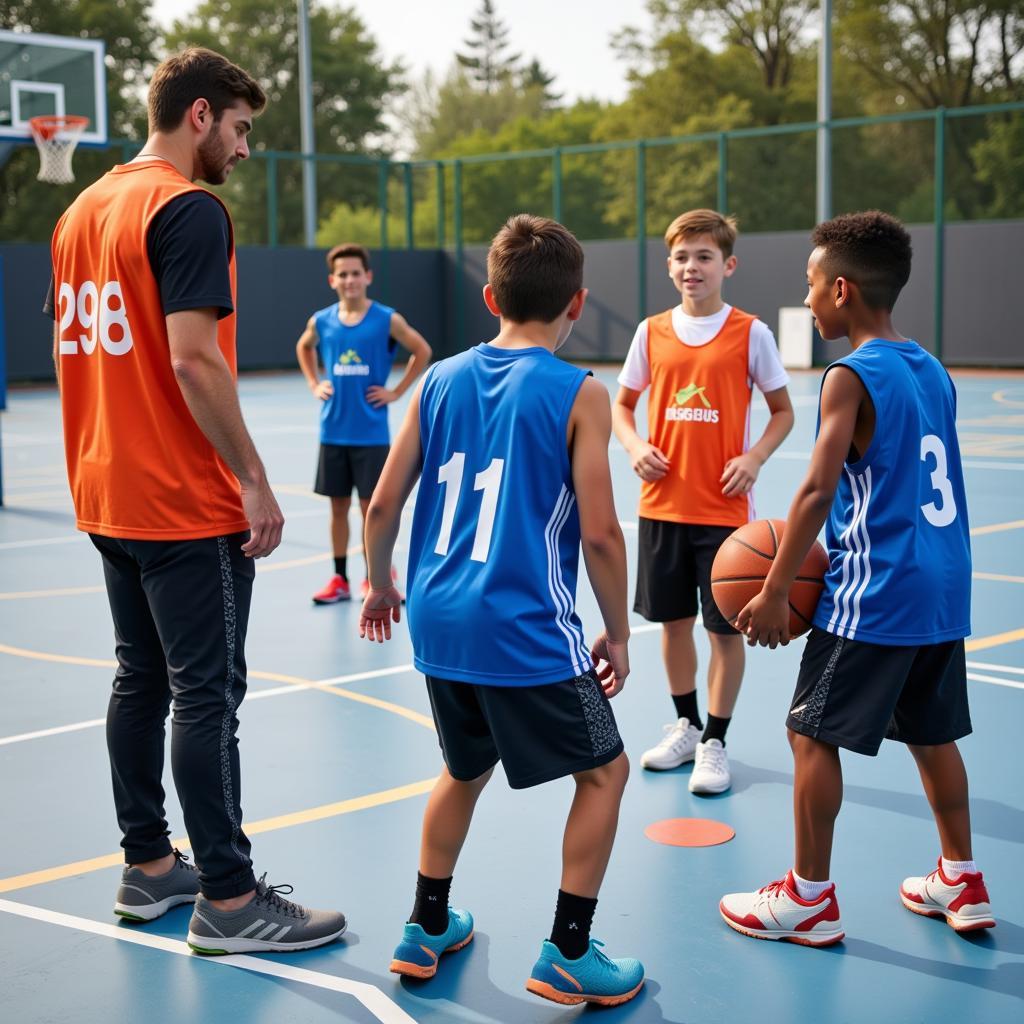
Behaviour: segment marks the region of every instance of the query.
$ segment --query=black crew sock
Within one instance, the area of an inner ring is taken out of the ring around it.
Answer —
[[[559,889],[557,899],[555,916],[550,940],[567,959],[576,960],[586,953],[589,947],[591,926],[598,899],[578,896]]]
[[[428,935],[441,935],[448,928],[448,903],[452,877],[441,879],[430,878],[418,872],[414,907],[408,922],[420,925]]]
[[[334,556],[334,563],[335,573],[347,581],[347,558],[346,554],[341,556]]]
[[[726,733],[731,721],[731,717],[719,717],[709,713],[707,723],[700,742],[707,742],[711,739],[718,739],[724,746]]]
[[[701,729],[703,725],[698,709],[696,689],[690,693],[679,695],[672,694],[672,700],[676,710],[677,718],[687,718],[691,726]]]

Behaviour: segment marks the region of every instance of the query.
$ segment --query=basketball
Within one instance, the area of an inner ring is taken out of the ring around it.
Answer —
[[[732,622],[747,603],[760,592],[784,533],[785,521],[777,519],[752,521],[739,528],[725,540],[714,559],[711,575],[712,595],[724,618]],[[829,565],[828,556],[820,543],[815,541],[802,562],[789,593],[789,631],[792,638],[808,631],[824,584],[824,577]]]

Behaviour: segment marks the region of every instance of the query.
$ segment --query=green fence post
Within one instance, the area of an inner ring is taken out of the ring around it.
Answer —
[[[436,194],[437,216],[437,249],[443,249],[445,245],[446,225],[445,194],[445,174],[443,162],[439,160],[436,163]]]
[[[944,278],[945,218],[944,214],[945,180],[945,108],[940,106],[935,111],[934,198],[935,272],[934,299],[934,354],[941,362],[943,349],[944,292]]]
[[[415,248],[414,227],[414,199],[412,165],[409,161],[403,164],[405,212],[405,236],[406,248],[410,250]]]
[[[562,222],[562,152],[560,147],[555,147],[552,157],[552,199],[553,219]]]
[[[642,139],[636,142],[636,198],[637,214],[636,229],[637,233],[638,287],[638,319],[643,320],[646,314],[647,261],[646,244],[646,144]]]
[[[378,201],[380,213],[380,245],[381,253],[377,278],[379,287],[379,293],[386,302],[390,299],[389,284],[388,185],[388,179],[390,163],[385,157],[378,161]]]
[[[464,273],[463,206],[462,176],[463,168],[461,160],[456,159],[454,163],[453,188],[454,194],[453,226],[455,250],[455,330],[457,350],[461,351],[465,348]]]
[[[725,131],[718,134],[718,162],[717,185],[717,209],[722,215],[727,215],[728,189],[727,180],[728,172],[727,151],[728,137]]]
[[[278,217],[277,194],[277,157],[275,153],[269,153],[266,158],[267,217],[267,241],[269,246],[273,248],[278,246]]]

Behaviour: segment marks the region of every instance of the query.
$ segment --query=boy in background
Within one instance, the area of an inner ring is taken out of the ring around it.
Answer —
[[[648,620],[663,623],[662,650],[675,717],[659,743],[641,755],[643,768],[665,771],[695,760],[688,790],[698,794],[719,794],[732,786],[725,741],[744,672],[743,639],[717,609],[710,588],[711,565],[721,544],[735,529],[754,518],[752,487],[763,464],[789,434],[794,419],[784,371],[771,330],[762,322],[722,301],[722,282],[735,272],[736,221],[711,210],[693,210],[676,217],[666,232],[668,274],[681,296],[680,305],[643,321],[637,329],[618,380],[621,385],[613,407],[614,431],[643,483],[639,511],[639,555],[635,610]],[[710,642],[707,724],[702,723],[696,693],[697,657],[694,636],[699,591],[703,623]],[[764,394],[771,417],[760,439],[751,447],[749,426],[753,384]],[[642,392],[649,387],[647,441],[636,432],[635,409]]]
[[[844,795],[839,747],[874,757],[884,737],[906,743],[915,760],[939,831],[941,855],[935,872],[903,880],[899,895],[907,909],[925,916],[942,917],[958,932],[995,926],[984,881],[973,860],[966,772],[955,741],[971,732],[967,694],[964,637],[970,633],[971,556],[966,501],[955,420],[956,394],[951,379],[939,361],[896,331],[890,313],[910,273],[912,248],[905,227],[887,214],[872,211],[838,217],[815,228],[807,271],[807,304],[825,341],[847,336],[854,351],[827,368],[821,384],[818,432],[807,475],[792,503],[784,536],[761,593],[740,612],[736,624],[752,644],[775,646],[789,641],[787,595],[802,560],[825,521],[830,566],[808,640],[787,722],[794,759],[795,862],[785,877],[754,892],[725,895],[719,906],[727,925],[749,936],[812,945],[831,945],[844,937],[830,865],[834,825]]]
[[[365,519],[371,590],[363,605],[359,635],[382,642],[400,617],[400,598],[388,575],[403,506],[418,478],[409,565],[409,613],[416,668],[424,673],[445,764],[425,811],[415,903],[390,967],[395,973],[422,978],[434,976],[440,955],[460,949],[473,938],[473,916],[448,906],[452,875],[478,799],[499,759],[513,788],[526,788],[572,774],[577,788],[564,832],[562,873],[552,932],[526,984],[530,991],[559,1003],[616,1005],[633,998],[643,985],[643,967],[636,959],[609,959],[589,936],[597,898],[613,845],[628,763],[608,700],[621,690],[629,671],[625,548],[613,501],[608,452],[611,425],[608,392],[589,373],[554,358],[584,308],[583,250],[564,226],[543,218],[520,214],[507,222],[491,244],[484,300],[501,325],[496,339],[433,365],[416,392]],[[574,605],[580,544],[606,629],[588,651]]]
[[[423,337],[396,310],[368,298],[367,292],[373,278],[368,251],[360,245],[344,244],[333,247],[327,255],[328,282],[338,295],[338,301],[312,315],[296,346],[297,360],[312,393],[321,400],[320,451],[314,491],[331,499],[330,524],[334,572],[327,584],[311,598],[316,605],[351,600],[347,569],[351,496],[356,489],[363,517],[388,454],[390,439],[387,406],[402,396],[430,361],[431,349]],[[386,387],[396,341],[411,353],[404,373],[393,390]],[[328,376],[321,381],[317,363],[318,353]],[[368,582],[363,579],[362,596],[368,591]]]

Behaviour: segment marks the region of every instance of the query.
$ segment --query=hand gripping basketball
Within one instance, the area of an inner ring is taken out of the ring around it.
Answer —
[[[359,637],[380,643],[391,639],[391,622],[400,622],[402,597],[396,588],[392,585],[383,590],[371,589],[364,600],[360,615],[359,628]]]

